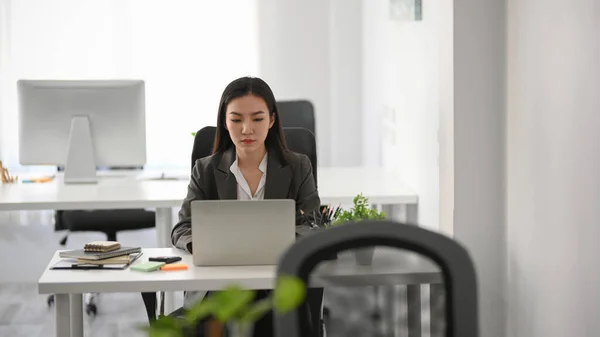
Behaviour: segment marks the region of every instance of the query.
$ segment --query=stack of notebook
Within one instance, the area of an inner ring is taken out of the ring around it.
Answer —
[[[94,241],[88,243],[84,245],[84,251],[89,252],[108,252],[116,250],[120,248],[121,246],[119,242],[113,241]]]
[[[86,244],[83,249],[59,252],[59,257],[66,259],[75,259],[77,264],[106,265],[121,265],[131,263],[141,252],[141,247],[124,247],[120,245],[120,243],[112,241],[96,241]]]

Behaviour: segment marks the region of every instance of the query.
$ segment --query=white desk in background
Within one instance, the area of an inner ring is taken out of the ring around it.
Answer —
[[[78,337],[83,336],[83,318],[82,293],[99,292],[147,292],[197,290],[219,290],[230,284],[236,283],[247,289],[273,289],[276,266],[246,266],[194,267],[191,254],[172,248],[143,249],[143,255],[136,263],[144,262],[151,256],[166,256],[177,255],[182,256],[182,262],[188,265],[189,269],[185,271],[164,272],[160,271],[148,273],[125,270],[49,270],[60,259],[57,253],[53,256],[47,268],[39,279],[38,288],[40,294],[55,294],[56,336],[65,336]],[[359,266],[355,264],[353,256],[349,253],[341,254],[338,259],[321,263],[313,273],[310,285],[316,287],[342,286],[397,285],[407,285],[408,305],[408,337],[421,337],[420,297],[418,292],[421,284],[431,284],[431,300],[437,300],[443,291],[442,278],[439,268],[429,260],[414,254],[391,249],[377,248],[372,266]],[[444,307],[431,302],[431,322],[437,324],[444,319]],[[393,311],[392,326],[397,327],[401,326],[400,318],[402,309],[396,306]],[[396,329],[390,335],[397,335],[402,333]]]
[[[32,183],[0,184],[0,211],[47,210],[125,209],[130,208],[156,208],[157,247],[171,247],[170,232],[174,223],[172,216],[172,207],[179,208],[187,192],[188,180],[186,172],[177,172],[170,175],[183,178],[178,180],[149,180],[152,176],[159,177],[160,173],[155,174],[138,172],[134,173],[102,177],[97,184],[64,185],[60,174],[54,181],[47,183]],[[406,221],[417,223],[418,217],[418,196],[399,179],[397,175],[383,169],[365,168],[325,168],[318,168],[318,189],[322,204],[351,204],[356,194],[360,193],[369,198],[370,204],[382,206],[387,213],[392,213],[392,206],[404,206],[406,210]]]
[[[155,208],[157,242],[157,246],[163,248],[171,247],[171,230],[175,222],[172,216],[172,207],[179,208],[187,192],[189,172],[169,172],[166,177],[180,177],[180,180],[151,180],[161,176],[161,172],[143,171],[122,172],[116,171],[100,177],[98,184],[84,184],[64,185],[62,179],[62,175],[58,175],[54,181],[47,183],[32,183],[0,184],[0,211],[47,210],[125,209],[132,208]],[[351,204],[356,194],[360,193],[369,198],[371,205],[380,205],[389,216],[397,206],[405,207],[406,213],[405,220],[414,223],[418,221],[418,196],[399,179],[398,175],[383,169],[354,167],[342,168],[324,168],[317,168],[318,180],[318,189],[322,204]],[[165,309],[170,312],[176,308],[173,293],[165,293]]]

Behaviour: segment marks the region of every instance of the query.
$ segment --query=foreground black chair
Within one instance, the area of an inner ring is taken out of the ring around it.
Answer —
[[[448,237],[413,225],[407,225],[389,221],[378,221],[368,220],[335,227],[299,240],[286,251],[278,263],[277,275],[292,275],[298,277],[308,284],[310,275],[317,265],[329,256],[346,250],[374,246],[385,246],[408,250],[429,258],[439,265],[443,275],[446,297],[445,316],[447,337],[477,337],[479,333],[477,289],[476,275],[473,263],[467,251],[455,241]],[[301,322],[306,319],[304,311],[299,310],[283,315],[275,315],[276,337],[304,337],[309,335],[310,331],[304,331]]]

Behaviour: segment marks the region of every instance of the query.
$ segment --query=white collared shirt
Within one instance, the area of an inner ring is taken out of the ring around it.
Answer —
[[[235,177],[237,182],[237,200],[263,200],[266,181],[267,167],[267,161],[268,153],[266,153],[258,167],[263,174],[254,195],[252,195],[249,185],[243,175],[238,165],[238,159],[236,155],[236,159],[230,167],[230,170]]]

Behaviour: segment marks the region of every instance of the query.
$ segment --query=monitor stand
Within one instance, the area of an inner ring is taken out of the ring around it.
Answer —
[[[97,183],[95,156],[94,149],[92,141],[90,123],[87,116],[74,116],[71,121],[71,126],[69,140],[67,157],[65,165],[64,182],[67,184]]]

